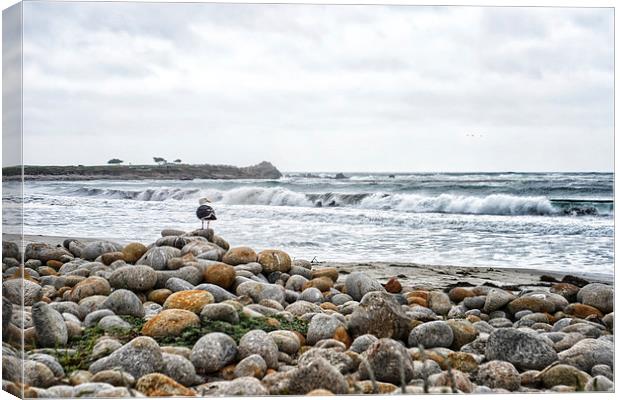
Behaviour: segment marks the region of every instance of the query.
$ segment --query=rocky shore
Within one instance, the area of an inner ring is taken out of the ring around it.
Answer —
[[[226,165],[216,165],[202,164],[198,165],[188,164],[142,165],[65,166],[24,166],[24,180],[78,181],[83,180],[140,180],[145,179],[168,180],[217,179],[279,179],[282,175],[279,170],[269,162],[264,161],[256,165],[245,167],[238,167]],[[21,180],[21,166],[4,167],[2,171],[3,179],[7,181]]]
[[[250,395],[478,393],[613,391],[614,338],[613,333],[613,285],[589,277],[456,267],[438,268],[392,264],[316,264],[293,258],[281,250],[256,251],[247,247],[234,247],[211,230],[182,231],[168,229],[152,244],[66,239],[56,245],[34,240],[26,241],[23,264],[17,242],[3,240],[3,390],[26,397],[93,397]]]

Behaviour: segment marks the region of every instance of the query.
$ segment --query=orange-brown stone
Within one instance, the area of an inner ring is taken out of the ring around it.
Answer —
[[[55,260],[50,260],[46,262],[46,265],[56,270],[58,270],[61,266],[62,268],[63,263],[59,261]]]
[[[316,268],[312,269],[312,278],[328,277],[333,281],[331,282],[336,282],[338,279],[338,272],[336,268],[331,267],[328,267],[324,268]]]
[[[167,309],[162,311],[144,324],[141,333],[144,335],[157,338],[162,337],[168,337],[177,336],[187,328],[200,326],[200,319],[195,313],[187,310],[179,309]]]
[[[333,282],[329,277],[323,276],[321,277],[315,278],[306,282],[302,285],[304,290],[308,288],[316,288],[323,292],[329,291],[332,286],[333,286]]]
[[[164,288],[160,289],[156,289],[149,292],[147,296],[147,300],[150,301],[154,302],[158,304],[163,305],[166,299],[173,293],[171,290]]]
[[[400,293],[402,289],[402,285],[396,277],[391,277],[388,281],[384,286],[387,292],[392,293]]]
[[[235,281],[236,274],[235,270],[232,266],[222,263],[217,263],[208,266],[204,271],[204,280],[209,283],[214,284],[221,287],[225,289],[229,289]]]
[[[148,250],[147,247],[140,243],[134,242],[136,243],[130,243],[125,246],[122,251],[125,262],[131,264],[135,264],[146,252]]]
[[[183,396],[196,396],[197,394],[195,391],[184,386],[177,382],[173,379],[161,373],[152,373],[143,376],[136,382],[136,390],[150,397],[160,397]]]
[[[564,308],[564,313],[575,316],[579,318],[585,318],[593,315],[598,318],[602,318],[603,314],[601,311],[594,307],[587,305],[579,303],[570,304]]]
[[[346,329],[342,326],[340,326],[335,330],[333,338],[334,339],[344,344],[345,344],[346,348],[349,348],[352,342],[351,338],[348,333]]]
[[[450,300],[456,303],[458,303],[468,297],[472,297],[476,296],[472,290],[468,288],[460,287],[453,287],[448,293]]]
[[[166,300],[163,305],[163,309],[181,309],[191,311],[197,314],[201,312],[203,307],[207,304],[210,304],[214,302],[214,297],[207,290],[184,290],[171,294]]]

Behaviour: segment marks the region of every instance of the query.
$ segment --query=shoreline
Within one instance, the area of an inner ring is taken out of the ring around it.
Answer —
[[[552,278],[559,282],[566,275],[574,276],[589,281],[614,285],[614,274],[605,274],[601,273],[545,270],[536,268],[460,266],[411,262],[367,261],[351,262],[323,261],[311,264],[317,267],[334,267],[344,276],[356,271],[363,272],[380,281],[384,282],[395,276],[405,283],[414,287],[421,287],[437,289],[460,285],[483,286],[509,287],[518,286],[530,289],[551,286],[554,280],[542,277]],[[24,244],[35,243],[43,243],[53,246],[62,245],[63,241],[69,237],[46,235],[24,235]],[[123,244],[129,244],[130,240],[119,240],[112,238],[95,238],[71,237],[85,243],[102,240],[108,240]],[[20,235],[3,233],[2,237],[3,241],[17,241]]]

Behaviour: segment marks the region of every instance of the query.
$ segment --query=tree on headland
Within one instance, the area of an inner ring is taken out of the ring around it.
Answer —
[[[161,157],[153,157],[154,162],[160,165],[166,164],[167,162],[168,161]]]
[[[182,161],[181,159],[178,159],[174,160],[174,163],[180,164]]]
[[[112,158],[114,159],[111,159],[106,163],[111,164],[122,164],[124,161],[117,158]]]

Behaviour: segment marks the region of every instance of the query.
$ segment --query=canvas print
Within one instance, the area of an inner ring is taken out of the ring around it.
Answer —
[[[2,292],[2,390],[19,397],[253,396],[302,395],[469,394],[614,392],[614,9],[608,8],[174,3],[23,1],[3,11]]]

